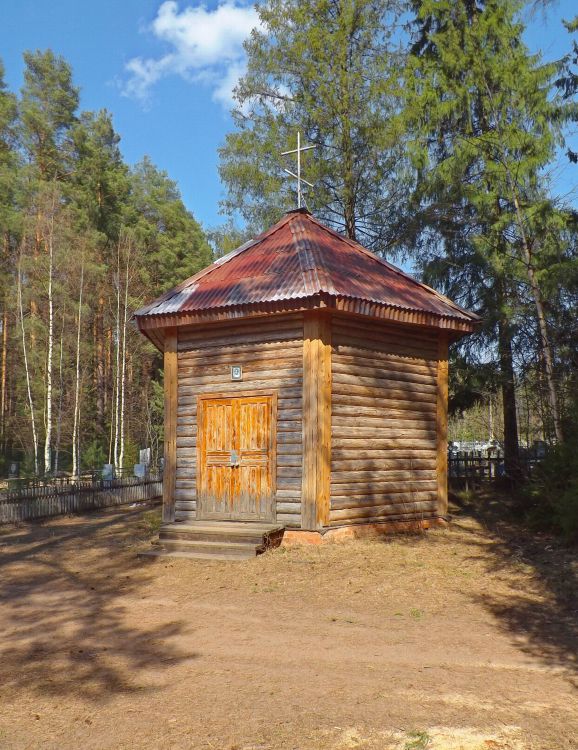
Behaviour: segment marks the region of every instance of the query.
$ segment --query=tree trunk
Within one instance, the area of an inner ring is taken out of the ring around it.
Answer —
[[[512,348],[512,335],[509,322],[501,319],[498,324],[498,348],[503,406],[504,436],[504,462],[507,475],[516,481],[520,481],[522,474],[520,466],[519,451],[518,423],[517,419],[515,383]]]
[[[53,288],[54,234],[54,213],[55,207],[53,201],[52,214],[50,220],[48,242],[49,267],[48,270],[48,331],[47,354],[46,377],[46,405],[45,409],[46,417],[46,425],[44,451],[44,474],[50,474],[52,466],[51,446],[52,438],[52,387],[53,335]]]
[[[21,330],[23,354],[25,369],[27,388],[28,403],[30,414],[31,428],[33,441],[34,463],[35,476],[39,474],[38,455],[38,437],[36,427],[34,408],[30,380],[30,372],[28,362],[23,310],[22,295],[22,283],[20,265],[19,261],[18,270],[18,277],[17,292]]]
[[[124,467],[125,427],[125,391],[126,369],[126,341],[128,309],[129,264],[130,258],[130,247],[128,245],[126,255],[125,281],[124,298],[124,306],[122,336],[122,352],[121,359],[122,363],[120,387],[121,387],[120,408],[120,444],[119,465],[122,471]]]
[[[0,451],[5,453],[6,441],[7,379],[8,381],[7,366],[8,340],[8,275],[10,248],[10,235],[5,231],[3,241],[3,255],[2,264],[0,267],[5,278],[2,290],[1,344],[0,367]]]
[[[0,450],[5,451],[6,429],[7,395],[7,374],[8,332],[8,323],[7,296],[5,293],[1,324],[2,326],[2,346],[1,355],[0,402]]]
[[[80,473],[79,446],[79,405],[80,383],[80,344],[82,311],[83,291],[84,277],[84,261],[81,266],[81,271],[79,293],[78,307],[76,353],[75,392],[74,402],[73,423],[72,448],[73,452],[73,463],[72,470],[73,476],[79,477]]]
[[[517,195],[514,188],[512,188],[515,210],[521,238],[528,278],[534,301],[540,334],[540,343],[543,355],[544,367],[551,418],[555,436],[558,443],[563,441],[562,427],[559,413],[557,393],[554,372],[554,361],[541,290],[537,282],[533,259]]]
[[[63,383],[63,344],[65,317],[65,307],[62,316],[62,325],[60,341],[59,364],[59,392],[58,405],[57,426],[55,444],[54,472],[57,474],[59,469],[59,461],[61,434],[62,420]]]
[[[116,290],[117,294],[116,303],[115,342],[115,390],[114,413],[114,438],[113,461],[116,468],[119,464],[119,432],[120,424],[119,415],[120,393],[120,298],[121,294],[120,289],[120,238],[117,248],[117,257]]]
[[[100,435],[104,435],[105,431],[105,374],[104,351],[104,318],[105,300],[101,293],[98,300],[98,307],[96,317],[96,408],[97,424]]]

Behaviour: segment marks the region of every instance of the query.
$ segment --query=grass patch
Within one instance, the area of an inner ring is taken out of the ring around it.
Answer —
[[[141,523],[141,527],[144,534],[148,537],[155,536],[159,531],[162,523],[161,510],[159,509],[144,512]]]
[[[426,750],[431,744],[432,740],[429,734],[425,731],[413,731],[408,733],[408,739],[404,746],[404,750]]]

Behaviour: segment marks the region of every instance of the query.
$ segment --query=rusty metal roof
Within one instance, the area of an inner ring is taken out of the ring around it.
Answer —
[[[371,310],[376,306],[429,314],[428,318],[452,319],[472,326],[478,321],[478,316],[461,308],[450,300],[359,245],[325,226],[302,208],[288,213],[269,230],[225,256],[136,312],[136,322],[153,324],[152,317],[176,319],[187,314],[295,300],[307,300],[316,297],[368,303]]]

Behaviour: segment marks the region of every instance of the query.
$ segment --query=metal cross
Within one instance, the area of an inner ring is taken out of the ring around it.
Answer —
[[[298,208],[301,208],[302,200],[302,195],[301,184],[302,182],[312,188],[315,186],[301,177],[301,153],[316,148],[315,144],[302,147],[301,146],[300,132],[298,130],[297,135],[297,148],[295,149],[284,152],[280,155],[286,156],[285,155],[297,154],[297,174],[285,168],[284,171],[297,180]]]

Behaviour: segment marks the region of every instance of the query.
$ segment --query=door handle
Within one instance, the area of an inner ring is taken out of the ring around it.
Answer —
[[[239,465],[239,458],[238,454],[236,450],[232,450],[230,456],[230,466],[233,467],[238,467]]]

